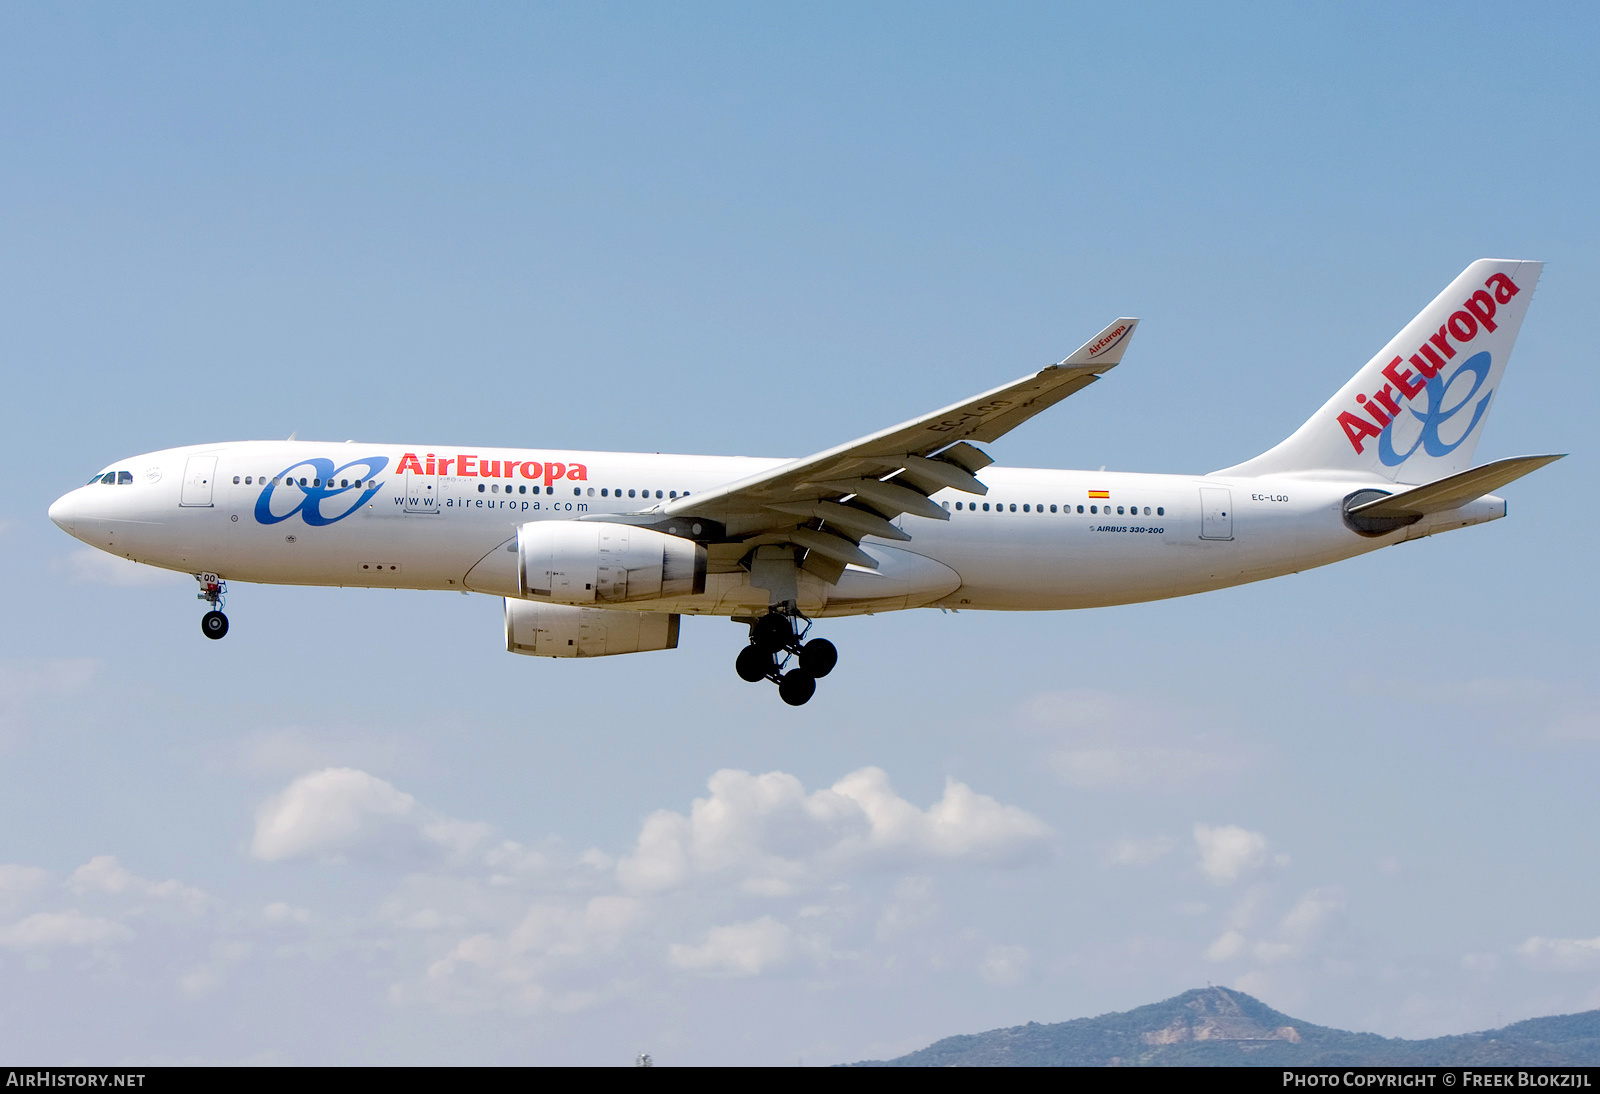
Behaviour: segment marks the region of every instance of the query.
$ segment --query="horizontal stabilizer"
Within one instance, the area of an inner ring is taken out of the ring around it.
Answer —
[[[1395,494],[1382,497],[1351,508],[1350,515],[1364,518],[1395,519],[1414,518],[1458,508],[1560,458],[1565,454],[1514,457],[1497,461]]]

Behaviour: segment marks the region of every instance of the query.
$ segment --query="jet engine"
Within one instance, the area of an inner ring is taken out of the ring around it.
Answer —
[[[518,594],[564,604],[610,604],[694,595],[705,591],[706,549],[693,541],[652,530],[609,522],[549,521],[522,524],[517,532]]]
[[[672,614],[578,607],[505,598],[504,605],[506,641],[508,652],[551,657],[594,657],[677,648],[680,616]]]

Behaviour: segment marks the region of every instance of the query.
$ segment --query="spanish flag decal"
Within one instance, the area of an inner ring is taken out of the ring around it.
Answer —
[[[1107,490],[1089,490],[1087,496],[1091,499],[1109,499],[1111,493]]]

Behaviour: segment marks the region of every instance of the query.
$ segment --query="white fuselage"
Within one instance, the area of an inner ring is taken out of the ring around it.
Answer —
[[[727,457],[500,449],[487,452],[364,444],[254,441],[172,449],[117,462],[106,471],[129,473],[131,483],[91,483],[64,496],[50,509],[54,522],[88,544],[141,563],[240,582],[449,590],[517,597],[515,538],[519,524],[641,510],[737,480],[786,461]],[[799,607],[809,615],[841,615],[928,606],[992,610],[1060,610],[1153,600],[1206,591],[1316,567],[1392,544],[1504,516],[1504,501],[1490,496],[1382,536],[1364,537],[1345,525],[1340,505],[1356,489],[1395,489],[1392,483],[1363,479],[1282,475],[1257,479],[989,467],[979,475],[990,490],[985,498],[946,490],[933,498],[951,512],[948,522],[904,515],[893,522],[913,538],[904,544],[869,538],[861,545],[880,563],[878,571],[852,566],[832,585],[802,573]],[[739,615],[766,607],[767,590],[751,587],[747,572],[731,566],[710,572],[702,595],[628,604],[630,610]]]

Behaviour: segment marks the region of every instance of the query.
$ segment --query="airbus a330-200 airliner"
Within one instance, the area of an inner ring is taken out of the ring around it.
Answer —
[[[681,614],[726,615],[750,628],[735,669],[748,682],[774,681],[785,703],[803,705],[838,658],[828,639],[807,637],[815,619],[925,607],[983,610],[1063,610],[1158,600],[1279,576],[1506,515],[1505,502],[1491,492],[1560,456],[1526,456],[1469,466],[1543,264],[1491,259],[1474,262],[1289,438],[1257,457],[1204,476],[1002,468],[979,448],[1095,381],[1124,357],[1138,320],[1121,317],[1060,363],[938,411],[801,459],[784,459],[258,440],[169,449],[118,461],[51,505],[49,518],[84,543],[138,562],[194,574],[207,607],[201,631],[216,640],[229,630],[221,609],[227,581],[467,591],[502,597],[506,649],[541,657],[593,657],[675,648]]]

